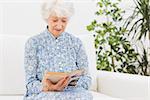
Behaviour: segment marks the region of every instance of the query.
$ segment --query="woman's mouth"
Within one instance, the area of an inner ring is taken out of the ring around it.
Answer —
[[[61,31],[61,29],[54,29],[57,31]]]

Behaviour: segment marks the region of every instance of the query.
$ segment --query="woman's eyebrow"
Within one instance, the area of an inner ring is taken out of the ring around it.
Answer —
[[[58,18],[52,18],[52,20],[58,20]]]
[[[67,18],[62,18],[62,20],[67,20]]]

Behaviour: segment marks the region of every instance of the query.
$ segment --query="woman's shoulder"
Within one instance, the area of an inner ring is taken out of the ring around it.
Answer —
[[[72,46],[76,49],[74,50],[78,50],[82,45],[82,42],[79,37],[78,37],[75,35],[68,33],[67,34],[69,38],[68,40],[72,41],[69,43],[71,43],[71,47]]]
[[[70,33],[66,32],[67,36],[72,42],[73,43],[77,44],[81,44],[82,42],[78,36],[77,38],[77,36]]]
[[[39,42],[41,37],[42,37],[41,33],[39,34],[37,34],[32,36],[27,39],[26,44],[29,44],[34,45],[32,44],[37,45]]]

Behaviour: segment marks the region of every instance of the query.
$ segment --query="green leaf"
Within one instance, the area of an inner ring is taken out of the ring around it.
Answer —
[[[93,25],[89,25],[88,27],[87,25],[87,30],[89,31],[93,31],[94,30],[94,26]]]

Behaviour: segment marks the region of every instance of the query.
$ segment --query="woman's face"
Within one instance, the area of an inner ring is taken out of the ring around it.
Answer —
[[[50,16],[48,19],[48,29],[55,37],[59,36],[62,32],[64,32],[68,22],[68,18],[66,17],[60,17],[54,16]]]

